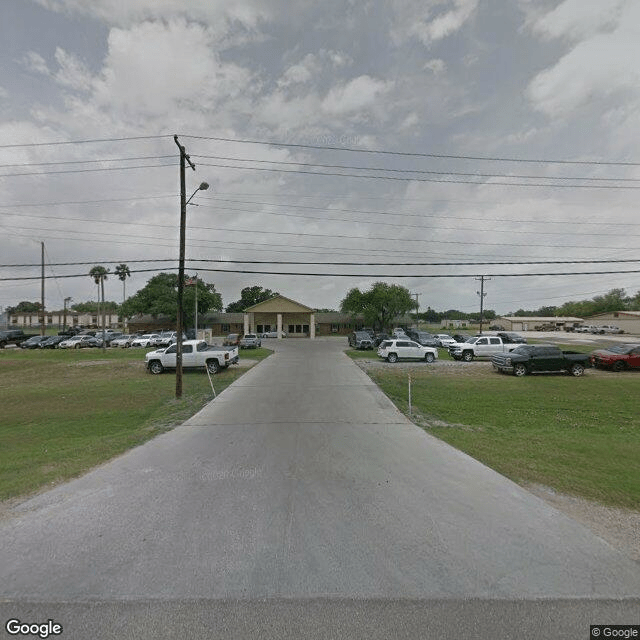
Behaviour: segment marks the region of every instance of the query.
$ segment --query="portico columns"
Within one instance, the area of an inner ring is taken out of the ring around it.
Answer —
[[[310,323],[309,327],[310,333],[309,332],[310,338],[311,339],[315,339],[315,315],[311,313],[310,318]]]
[[[282,339],[282,314],[278,312],[277,317],[277,337],[278,339]]]

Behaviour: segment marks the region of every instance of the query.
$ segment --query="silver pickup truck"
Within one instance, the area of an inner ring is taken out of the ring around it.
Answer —
[[[185,340],[182,345],[182,365],[184,369],[191,368],[207,368],[209,372],[214,374],[239,361],[238,347],[234,346],[228,347],[211,346],[202,340]],[[147,353],[145,357],[146,369],[153,374],[161,374],[166,369],[175,369],[177,345],[173,344],[167,348],[163,348]]]

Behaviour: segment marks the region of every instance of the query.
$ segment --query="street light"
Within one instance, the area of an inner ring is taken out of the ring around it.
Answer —
[[[182,394],[182,338],[184,327],[184,316],[183,309],[184,287],[185,245],[186,223],[186,207],[198,191],[209,189],[209,184],[203,181],[187,200],[185,198],[186,193],[185,186],[185,162],[188,158],[183,147],[178,144],[181,152],[181,201],[180,234],[179,263],[178,284],[177,332],[176,353],[176,398],[181,398]]]

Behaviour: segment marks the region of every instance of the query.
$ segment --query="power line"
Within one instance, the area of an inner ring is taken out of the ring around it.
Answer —
[[[199,271],[222,273],[239,273],[261,275],[272,275],[318,277],[345,277],[368,278],[414,278],[418,279],[427,278],[476,278],[477,274],[383,274],[323,273],[262,271],[220,269],[199,267]],[[618,275],[633,273],[640,273],[640,270],[625,270],[621,271],[602,271],[568,272],[512,273],[499,273],[485,274],[485,278],[504,277],[535,277],[589,275],[605,275],[609,274]],[[22,276],[1,278],[0,281],[39,280],[42,276]],[[87,273],[52,276],[45,276],[46,279],[53,278],[66,278],[87,277]],[[132,273],[157,272],[159,269],[144,269],[131,271]]]
[[[117,167],[104,167],[92,169],[83,169],[67,170],[53,171],[31,172],[21,172],[6,174],[0,174],[0,178],[6,177],[54,175],[96,172],[107,171],[118,171],[138,169],[156,168],[165,167],[176,167],[175,162],[171,164],[139,165],[135,166]]]
[[[106,162],[124,162],[131,161],[152,160],[172,158],[174,156],[166,155],[159,156],[144,156],[121,158],[88,159],[80,160],[56,161],[27,163],[5,164],[0,164],[0,168],[20,167],[43,166],[68,165],[73,164],[86,164]]]
[[[363,262],[341,261],[332,262],[326,261],[307,261],[293,260],[287,261],[265,260],[202,259],[191,258],[188,262],[210,263],[252,264],[305,265],[338,266],[443,266],[509,265],[556,264],[604,264],[640,262],[640,258],[626,259],[557,260],[484,261],[446,262]],[[48,266],[75,266],[100,264],[133,263],[176,262],[176,258],[168,259],[125,260],[119,259],[48,263]],[[41,263],[0,264],[0,268],[29,267],[39,267]]]
[[[432,178],[411,178],[407,177],[371,175],[329,172],[317,172],[302,170],[281,169],[260,167],[250,167],[234,165],[225,165],[213,163],[199,163],[199,166],[213,167],[231,169],[269,172],[298,174],[333,177],[343,177],[411,182],[422,182],[452,184],[466,184],[488,186],[508,186],[531,187],[590,189],[629,190],[638,190],[640,186],[608,185],[583,185],[561,184],[524,183],[512,182],[486,182],[466,180],[448,180]]]
[[[326,146],[289,143],[217,137],[198,136],[183,134],[182,137],[194,139],[259,145],[322,150],[344,151],[348,152],[385,155],[446,159],[465,160],[543,164],[560,164],[620,166],[640,166],[640,162],[622,161],[598,161],[555,159],[535,159],[483,156],[458,155],[410,152],[400,152],[396,151],[360,149],[348,147]]]
[[[90,139],[66,141],[60,141],[33,143],[24,143],[0,145],[0,149],[19,148],[50,146],[56,146],[93,143],[130,141],[139,140],[146,140],[168,138],[173,136],[169,134],[165,134],[163,135],[137,136]]]
[[[489,178],[496,177],[503,178],[549,180],[572,180],[614,182],[640,182],[638,178],[614,178],[573,176],[552,176],[492,173],[487,173],[425,170],[417,169],[398,169],[394,168],[323,164],[302,162],[254,159],[220,156],[195,155],[191,157],[229,161],[235,161],[297,166],[340,169],[376,171],[399,173],[412,173],[445,176],[449,175],[467,177]]]

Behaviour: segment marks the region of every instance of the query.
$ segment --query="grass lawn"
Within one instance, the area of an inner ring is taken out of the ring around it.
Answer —
[[[619,374],[589,369],[581,379],[563,375],[535,375],[522,378],[495,373],[489,363],[448,364],[444,366],[432,365],[411,368],[413,421],[427,431],[484,463],[520,484],[539,483],[561,492],[585,497],[609,505],[640,509],[640,414],[637,409],[640,392],[640,376],[637,371]],[[369,370],[369,375],[404,413],[408,411],[407,388],[409,370],[397,366]]]
[[[145,350],[119,349],[40,350],[0,349],[0,381],[2,412],[0,424],[0,500],[28,494],[41,488],[75,476],[179,424],[195,413],[214,397],[205,371],[185,371],[183,377],[183,398],[175,400],[175,375],[172,371],[156,377],[145,372],[144,365]],[[212,377],[216,393],[220,392],[247,369],[233,366]],[[240,353],[240,359],[264,359],[272,351],[262,348]]]

